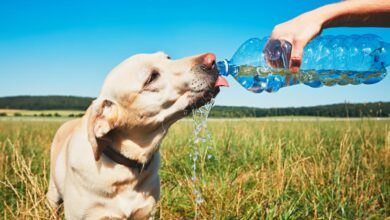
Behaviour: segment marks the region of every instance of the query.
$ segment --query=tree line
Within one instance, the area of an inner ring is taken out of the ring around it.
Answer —
[[[210,117],[236,118],[239,117],[259,117],[282,116],[306,116],[329,117],[390,117],[390,102],[376,102],[372,103],[358,103],[360,104],[347,103],[326,105],[307,107],[297,107],[275,108],[263,108],[241,107],[219,106],[214,107],[210,113]]]
[[[0,109],[13,109],[34,110],[86,110],[93,100],[93,98],[89,97],[65,96],[14,96],[10,97],[0,97]]]
[[[346,103],[326,105],[307,107],[266,108],[243,107],[223,106],[215,106],[210,113],[210,117],[230,118],[249,117],[291,116],[309,116],[332,117],[390,117],[390,102],[373,102],[371,103]],[[0,97],[0,109],[13,109],[36,110],[86,110],[93,100],[95,98],[88,97],[66,96],[15,96],[11,97]]]

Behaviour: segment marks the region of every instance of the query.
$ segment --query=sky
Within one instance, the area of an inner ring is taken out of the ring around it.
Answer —
[[[133,1],[71,0],[63,1],[41,0],[30,1],[26,0],[0,0],[0,96],[29,95],[68,95],[96,97],[105,77],[111,69],[129,56],[139,53],[151,53],[163,50],[174,59],[209,52],[215,53],[218,59],[230,58],[239,46],[246,40],[253,37],[263,37],[270,34],[274,26],[290,19],[302,13],[335,1],[306,0],[302,1],[293,0],[251,1],[212,1],[208,0],[186,1]],[[337,86],[314,89],[303,85],[298,85],[281,89],[276,93],[266,93],[254,94],[243,89],[229,76],[230,87],[222,89],[216,100],[217,105],[269,107],[309,106],[347,102],[361,102],[390,101],[390,76],[375,85]],[[380,35],[385,41],[390,42],[390,29],[380,28],[335,28],[326,30],[322,34],[361,34],[370,33]]]

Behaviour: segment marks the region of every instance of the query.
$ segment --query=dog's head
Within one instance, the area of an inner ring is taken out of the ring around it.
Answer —
[[[172,124],[189,113],[192,109],[200,107],[206,103],[219,92],[219,88],[215,86],[218,76],[218,72],[215,65],[215,56],[211,53],[175,60],[160,52],[153,54],[141,54],[130,57],[112,70],[105,80],[99,96],[89,109],[89,139],[94,149],[95,159],[99,159],[103,144],[112,141],[112,132],[116,133],[116,140],[119,136],[124,140],[131,141],[141,149],[150,148],[155,148],[159,145],[167,130]]]

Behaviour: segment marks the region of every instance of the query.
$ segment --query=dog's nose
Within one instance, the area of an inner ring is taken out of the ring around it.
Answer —
[[[214,67],[216,59],[216,56],[212,53],[207,53],[202,56],[202,61],[201,61],[204,66],[208,69],[212,69]]]

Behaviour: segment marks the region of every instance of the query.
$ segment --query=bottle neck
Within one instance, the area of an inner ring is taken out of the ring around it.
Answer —
[[[216,63],[219,73],[219,75],[224,76],[228,76],[229,74],[229,69],[230,71],[229,65],[229,61],[225,59],[221,61],[219,61]]]

